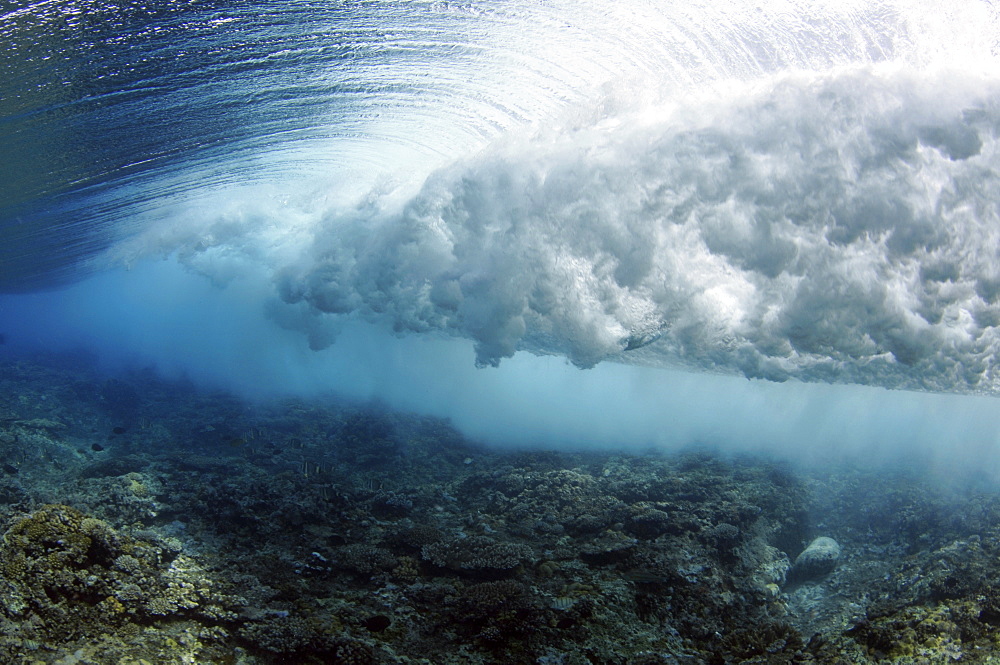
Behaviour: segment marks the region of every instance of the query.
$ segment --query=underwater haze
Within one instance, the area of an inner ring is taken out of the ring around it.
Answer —
[[[974,469],[995,478],[1000,468],[1000,10],[986,1],[705,2],[475,0],[467,2],[113,2],[54,0],[4,4],[0,21],[0,330],[3,354],[85,349],[110,369],[144,366],[253,399],[333,393],[451,419],[465,435],[494,444],[637,449],[702,445],[729,451],[767,451],[798,461],[914,461],[944,475]]]

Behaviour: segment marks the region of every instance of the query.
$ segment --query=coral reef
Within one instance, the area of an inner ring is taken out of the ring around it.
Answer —
[[[52,358],[0,363],[0,661],[19,665],[196,663],[210,665],[353,664],[681,665],[739,663],[989,663],[1000,658],[1000,503],[992,486],[930,489],[919,475],[844,468],[803,471],[748,457],[726,459],[695,451],[669,455],[490,450],[466,441],[445,422],[358,404],[289,402],[251,405],[137,373],[107,379],[85,362]]]

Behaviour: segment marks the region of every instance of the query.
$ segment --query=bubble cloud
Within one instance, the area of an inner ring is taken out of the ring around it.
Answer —
[[[999,387],[995,364],[1000,336],[1000,226],[995,205],[1000,189],[997,130],[1000,125],[1000,81],[948,70],[930,74],[899,67],[872,66],[816,75],[788,74],[768,83],[670,107],[504,145],[435,173],[418,194],[395,212],[355,210],[331,212],[316,229],[305,259],[276,270],[280,298],[332,317],[354,314],[407,331],[444,330],[474,340],[477,364],[494,366],[520,349],[565,355],[582,368],[609,359],[736,373],[752,378],[839,381],[898,388],[995,393]]]

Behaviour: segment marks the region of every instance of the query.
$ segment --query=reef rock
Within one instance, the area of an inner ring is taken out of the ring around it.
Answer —
[[[836,566],[839,560],[841,552],[840,546],[833,538],[822,536],[813,540],[809,545],[795,560],[790,573],[791,579],[799,581],[816,578],[831,572]]]

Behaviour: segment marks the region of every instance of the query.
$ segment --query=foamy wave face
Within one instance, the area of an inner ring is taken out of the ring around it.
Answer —
[[[957,72],[920,74],[908,69],[864,67],[817,76],[790,75],[748,91],[536,137],[437,172],[400,213],[352,210],[328,215],[304,255],[278,269],[275,277],[282,300],[325,316],[299,318],[300,323],[357,314],[404,331],[444,330],[475,340],[477,365],[495,365],[519,349],[564,354],[582,368],[610,358],[653,364],[673,364],[771,379],[828,380],[931,390],[996,392],[1000,305],[998,130],[1000,126],[1000,82]]]

